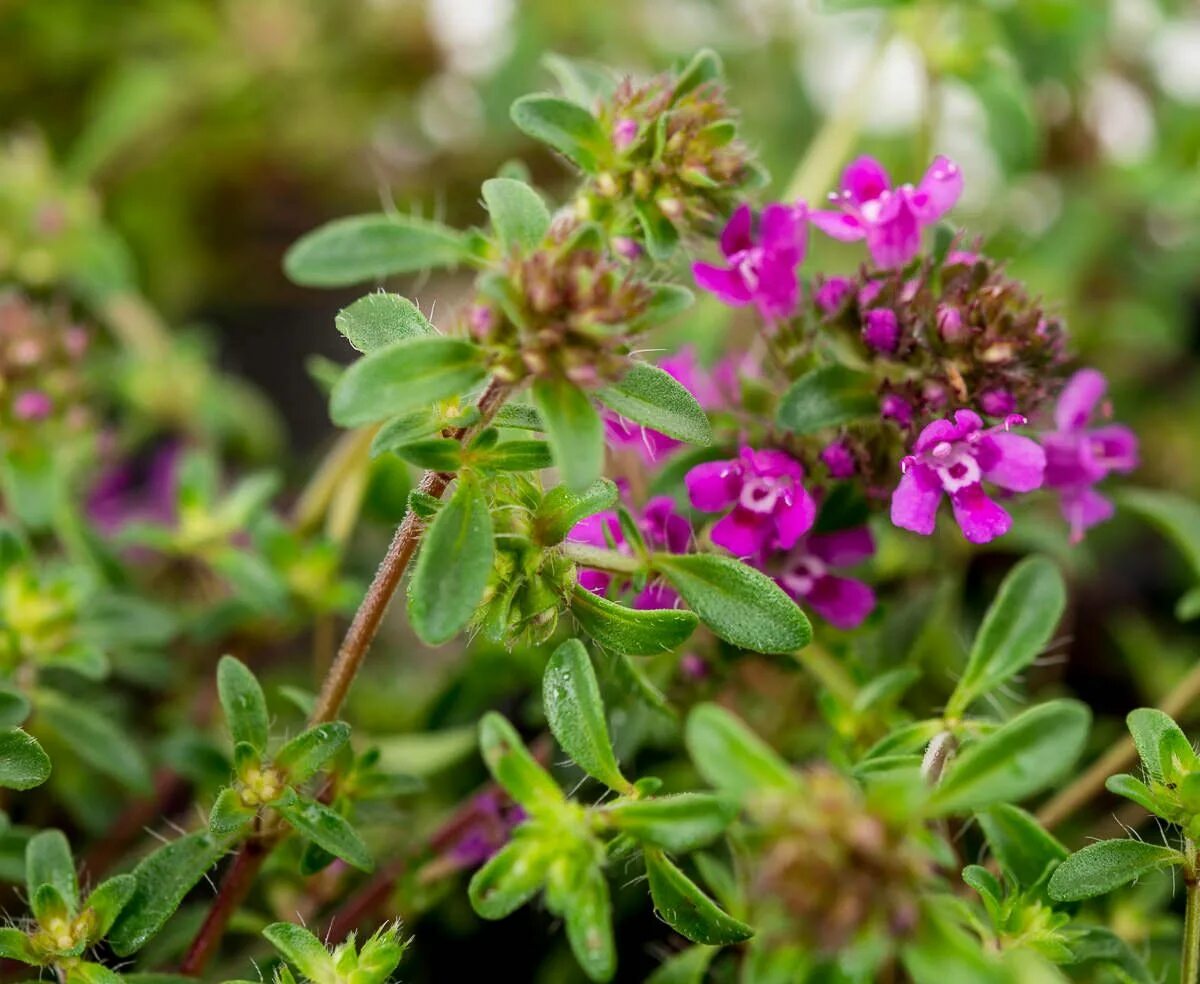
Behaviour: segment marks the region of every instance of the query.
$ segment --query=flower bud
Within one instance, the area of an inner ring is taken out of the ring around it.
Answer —
[[[889,354],[896,352],[899,341],[899,326],[895,312],[887,308],[868,310],[865,314],[862,335],[867,345],[878,352]]]

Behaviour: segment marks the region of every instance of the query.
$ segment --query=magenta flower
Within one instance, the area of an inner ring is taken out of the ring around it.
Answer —
[[[686,553],[692,541],[691,523],[676,510],[674,502],[669,496],[658,496],[648,501],[637,519],[639,529],[651,549],[673,553]],[[623,535],[617,513],[610,510],[586,518],[574,526],[566,538],[570,541],[631,554],[632,550]],[[672,608],[678,595],[663,582],[653,581],[644,587],[634,600],[633,607],[637,609]],[[600,595],[606,594],[613,580],[613,574],[583,567],[577,574],[577,582],[586,589]]]
[[[764,208],[755,233],[753,215],[748,205],[739,205],[720,236],[720,248],[727,262],[726,267],[699,262],[693,264],[693,275],[698,286],[708,291],[730,306],[738,307],[755,304],[764,319],[770,322],[789,317],[795,313],[800,297],[800,286],[796,271],[804,256],[807,232],[807,208],[802,202],[795,205],[771,204]]]
[[[1091,419],[1107,388],[1105,376],[1095,369],[1084,369],[1074,374],[1064,387],[1055,411],[1056,430],[1040,435],[1046,455],[1045,485],[1058,491],[1063,514],[1070,526],[1072,542],[1079,542],[1086,529],[1110,518],[1113,513],[1112,503],[1094,490],[1093,486],[1112,472],[1128,473],[1138,466],[1138,444],[1136,436],[1129,428],[1119,425],[1088,427]]]
[[[865,240],[875,264],[883,268],[902,267],[919,252],[921,229],[936,222],[951,209],[961,195],[962,179],[960,170],[952,161],[940,156],[935,159],[917,187],[907,184],[894,188],[886,171],[874,158],[863,156],[851,163],[844,172],[841,191],[830,195],[830,199],[840,207],[840,211],[813,211],[810,215],[813,224],[832,237],[845,241]]]
[[[835,627],[848,630],[857,627],[875,607],[875,596],[871,587],[861,581],[831,573],[832,568],[847,567],[862,562],[874,554],[875,546],[869,529],[864,526],[826,534],[812,534],[801,539],[787,556],[781,572],[774,579],[795,601],[806,605]]]
[[[890,354],[895,352],[899,343],[899,324],[895,313],[891,309],[881,308],[865,311],[862,333],[863,339],[869,347],[881,353]]]
[[[831,477],[838,479],[848,478],[854,475],[857,468],[854,456],[845,441],[838,440],[828,445],[820,452],[819,458],[826,466]]]
[[[659,366],[692,393],[703,408],[709,410],[717,408],[725,402],[716,380],[699,365],[694,348],[689,345],[679,350],[676,354],[661,361]],[[680,441],[654,430],[637,425],[610,411],[604,414],[606,433],[609,443],[618,446],[638,445],[648,462],[653,462],[682,445]]]
[[[44,420],[52,414],[54,407],[53,401],[46,393],[40,390],[27,390],[17,395],[13,403],[13,413],[19,419],[25,421],[37,421]]]
[[[438,847],[456,869],[473,868],[481,865],[507,844],[514,829],[528,817],[522,806],[514,803],[503,793],[490,791],[478,794],[471,803],[466,813]]]
[[[812,526],[816,512],[815,502],[803,486],[804,470],[801,464],[784,452],[776,450],[755,450],[743,445],[736,459],[700,464],[689,471],[685,479],[691,503],[697,509],[711,513],[733,509],[712,528],[711,541],[740,557],[760,556],[765,553],[791,549]]]
[[[835,276],[824,280],[816,288],[814,292],[814,300],[820,310],[826,314],[831,314],[838,310],[849,295],[852,288],[850,281],[845,277]]]
[[[983,544],[1007,532],[1012,524],[1010,515],[986,494],[982,485],[985,480],[1005,490],[1024,493],[1042,486],[1047,456],[1034,440],[1007,432],[1011,423],[1024,423],[1024,418],[1012,417],[999,427],[985,430],[980,416],[969,410],[958,410],[952,419],[935,420],[924,428],[914,444],[913,453],[901,461],[903,475],[891,499],[891,519],[896,526],[929,536],[934,531],[937,509],[944,493],[949,495],[955,518],[968,542]]]

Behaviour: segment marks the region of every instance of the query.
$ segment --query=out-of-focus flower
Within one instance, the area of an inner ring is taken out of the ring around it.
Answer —
[[[685,480],[692,506],[710,513],[732,510],[715,524],[711,532],[712,541],[740,557],[754,557],[766,552],[790,550],[811,527],[816,515],[816,503],[803,485],[804,470],[802,465],[785,452],[777,450],[757,450],[743,445],[736,459],[699,464],[688,472]]]
[[[796,271],[805,253],[807,207],[801,203],[795,205],[773,204],[764,208],[756,231],[750,206],[743,204],[737,208],[720,236],[720,248],[727,262],[725,267],[696,261],[692,266],[697,285],[713,294],[726,304],[737,307],[754,304],[764,319],[771,322],[789,317],[795,313],[800,297],[800,287]]]
[[[1097,427],[1088,426],[1108,387],[1103,373],[1093,369],[1083,369],[1073,375],[1062,392],[1054,414],[1056,429],[1040,435],[1046,456],[1045,485],[1058,491],[1063,514],[1070,526],[1072,541],[1078,543],[1086,529],[1110,518],[1113,513],[1113,504],[1092,487],[1112,472],[1129,473],[1138,465],[1138,444],[1136,435],[1127,427],[1115,424]]]
[[[890,354],[896,351],[899,341],[899,327],[896,315],[891,309],[882,308],[868,310],[865,314],[862,332],[863,339],[869,347],[881,353]]]
[[[913,415],[911,404],[902,397],[894,393],[886,393],[880,400],[880,414],[883,419],[892,420],[902,428],[906,428],[911,424]]]
[[[952,419],[936,420],[924,428],[914,444],[913,452],[901,462],[903,475],[891,499],[891,519],[896,526],[929,536],[934,530],[937,510],[944,493],[950,497],[956,521],[968,541],[983,544],[1009,531],[1011,516],[984,492],[983,481],[1013,492],[1028,492],[1042,486],[1047,457],[1040,446],[1030,438],[1010,433],[1007,428],[1015,423],[1024,423],[1024,417],[1009,418],[1001,427],[985,430],[980,415],[968,410],[958,410]]]
[[[820,453],[820,459],[826,466],[831,477],[838,479],[850,478],[855,472],[856,466],[853,454],[845,441],[835,441],[823,449]]]
[[[113,465],[101,473],[87,496],[87,514],[96,527],[106,534],[114,534],[130,523],[149,523],[172,527],[177,519],[176,489],[182,450],[179,444],[170,442],[155,450],[148,458],[127,460]]]
[[[854,629],[868,616],[875,606],[875,594],[868,585],[858,580],[831,573],[831,569],[851,566],[867,559],[874,554],[875,546],[869,529],[865,526],[835,532],[809,535],[801,539],[787,556],[775,580],[797,603],[804,603],[829,623],[841,629]]]
[[[829,196],[841,211],[814,210],[810,215],[812,223],[832,237],[845,241],[866,240],[868,250],[877,266],[887,268],[903,266],[919,252],[922,227],[934,224],[954,206],[962,192],[962,175],[956,164],[941,155],[935,159],[917,187],[907,184],[894,188],[886,171],[876,159],[863,156],[851,163],[844,172],[841,190]]]
[[[503,847],[509,840],[512,830],[528,816],[518,804],[511,802],[505,794],[493,790],[477,795],[471,804],[471,809],[463,824],[456,832],[457,836],[445,847],[445,854],[457,868],[473,868],[482,864]]]
[[[820,310],[826,314],[830,314],[839,309],[850,293],[852,288],[851,282],[843,277],[835,276],[824,280],[815,288],[813,296],[816,304]]]
[[[662,496],[650,499],[635,520],[650,549],[678,553],[686,553],[692,541],[691,523],[676,510],[674,502],[670,497]],[[570,541],[628,554],[632,552],[621,530],[617,512],[609,510],[586,518],[574,526],[566,538]],[[678,596],[671,588],[659,581],[652,581],[643,588],[634,600],[633,607],[637,609],[672,608]],[[578,583],[587,590],[600,594],[607,593],[613,578],[611,573],[583,567],[577,574]]]

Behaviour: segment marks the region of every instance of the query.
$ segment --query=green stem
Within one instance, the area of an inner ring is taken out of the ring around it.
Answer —
[[[858,695],[858,688],[843,666],[826,650],[814,642],[807,647],[794,653],[794,658],[802,665],[828,690],[842,703],[847,706],[852,706]]]
[[[646,566],[639,558],[619,553],[615,551],[580,543],[567,541],[563,543],[563,551],[568,558],[581,566],[618,573],[634,574]]]
[[[1200,980],[1200,880],[1196,867],[1197,855],[1196,843],[1188,837],[1185,841],[1185,853],[1186,857],[1185,874],[1187,893],[1182,951],[1180,980],[1181,984],[1197,984]]]

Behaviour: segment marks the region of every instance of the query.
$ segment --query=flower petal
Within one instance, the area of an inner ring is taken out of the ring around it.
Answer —
[[[804,600],[813,611],[835,627],[845,630],[856,628],[874,609],[876,600],[873,590],[863,582],[853,579],[836,576],[825,576],[816,579]]]
[[[740,508],[736,508],[713,526],[710,536],[713,543],[724,548],[739,558],[749,557],[758,553],[763,549],[771,535],[773,525],[768,517]]]
[[[843,173],[842,188],[854,203],[859,205],[878,198],[891,188],[891,182],[887,172],[879,161],[869,156],[861,156],[849,164]]]
[[[906,206],[898,209],[894,216],[870,227],[867,236],[868,249],[875,264],[882,269],[892,269],[904,266],[920,251],[920,228],[911,209]]]
[[[810,494],[801,486],[797,484],[790,504],[780,503],[774,513],[778,549],[787,550],[792,548],[803,534],[810,530],[816,517],[816,504]]]
[[[950,495],[955,517],[966,539],[972,543],[985,544],[1009,531],[1011,525],[1011,517],[1005,510],[987,496],[980,483],[961,488]]]
[[[1115,511],[1113,504],[1089,486],[1081,486],[1070,490],[1064,490],[1061,495],[1060,504],[1063,514],[1071,529],[1071,542],[1076,543],[1082,539],[1085,530],[1111,518]]]
[[[751,248],[754,244],[752,235],[753,215],[750,206],[742,203],[734,212],[728,221],[720,237],[720,247],[723,254],[727,257],[743,250]]]
[[[689,470],[685,478],[685,483],[692,506],[700,511],[713,512],[723,511],[736,501],[742,486],[742,473],[737,460],[727,460],[699,464]]]
[[[1046,455],[1042,447],[1032,439],[1024,436],[1005,432],[998,432],[988,435],[988,440],[999,449],[998,460],[983,472],[985,478],[1002,488],[1017,492],[1027,492],[1039,488],[1043,483],[1046,464]]]
[[[846,567],[862,562],[875,554],[875,544],[869,527],[862,526],[829,533],[811,535],[806,542],[807,552],[815,556],[830,567]]]
[[[842,212],[821,210],[814,210],[808,214],[811,223],[823,232],[833,238],[843,241],[854,241],[863,239],[866,235],[866,229],[858,218],[850,214]]]
[[[913,464],[902,477],[893,493],[891,501],[891,520],[895,526],[925,535],[931,534],[935,527],[937,509],[943,492],[936,478],[924,465]]]
[[[956,164],[944,156],[939,156],[933,161],[916,190],[910,193],[909,202],[919,222],[925,226],[937,221],[955,205],[961,195],[963,188],[962,173]]]
[[[760,245],[767,254],[781,254],[793,259],[793,263],[799,263],[805,250],[807,234],[806,212],[804,208],[775,203],[767,206],[763,211],[760,223]]]
[[[1067,431],[1080,429],[1086,425],[1095,409],[1097,403],[1102,399],[1107,388],[1107,382],[1105,376],[1097,370],[1088,368],[1078,371],[1069,379],[1061,393],[1054,415],[1057,427],[1061,430]]]
[[[745,306],[751,302],[752,295],[742,278],[736,271],[701,262],[694,262],[692,269],[694,279],[698,287],[713,294],[725,304],[736,307]]]
[[[1086,440],[1091,449],[1093,459],[1108,470],[1122,472],[1132,471],[1138,467],[1138,438],[1130,428],[1122,425],[1110,425],[1092,430],[1087,436]]]

